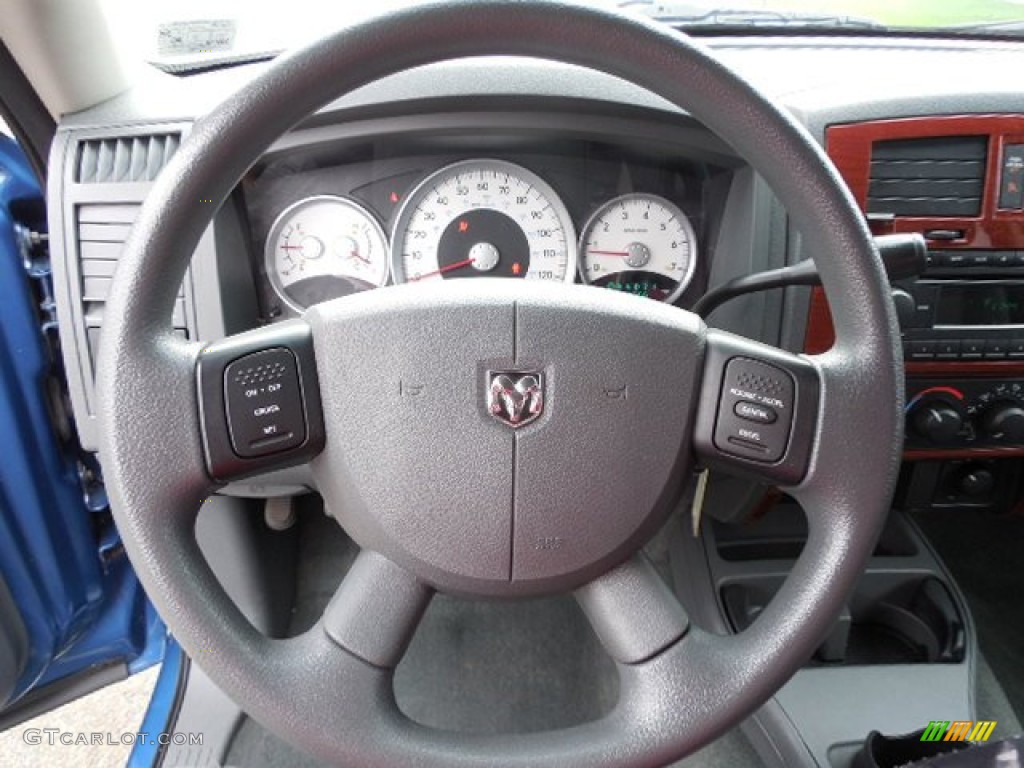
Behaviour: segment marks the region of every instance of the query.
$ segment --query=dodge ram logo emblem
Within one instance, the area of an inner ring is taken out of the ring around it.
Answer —
[[[488,371],[487,407],[489,412],[494,418],[515,429],[533,421],[541,415],[544,404],[543,377],[540,373],[521,371],[506,371],[502,372]]]

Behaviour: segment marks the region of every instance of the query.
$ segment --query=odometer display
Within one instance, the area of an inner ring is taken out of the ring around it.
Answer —
[[[422,181],[407,198],[395,222],[392,244],[392,265],[395,282],[474,277],[504,277],[572,282],[576,271],[575,230],[566,208],[551,187],[533,172],[503,160],[467,160],[443,168]]]

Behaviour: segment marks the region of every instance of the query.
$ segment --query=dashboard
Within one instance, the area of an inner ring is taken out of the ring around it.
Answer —
[[[783,268],[814,257],[770,187],[727,144],[692,117],[637,87],[601,73],[551,62],[482,58],[426,67],[386,78],[338,99],[279,138],[239,180],[197,246],[171,318],[177,334],[203,342],[291,319],[316,302],[370,290],[383,299],[396,283],[487,278],[578,282],[690,308],[709,290],[743,276]],[[752,35],[706,39],[713,51],[791,113],[830,157],[874,234],[917,232],[927,238],[930,260],[924,275],[892,285],[905,356],[906,440],[895,505],[899,509],[1006,512],[1019,504],[1024,471],[1024,92],[1020,85],[1024,44],[938,39]],[[261,71],[258,64],[181,77],[156,72],[130,92],[61,121],[51,154],[48,194],[49,230],[60,338],[73,416],[84,449],[99,449],[94,372],[110,286],[126,238],[162,164],[177,151],[196,121]],[[834,342],[825,294],[804,285],[746,295],[724,304],[707,318],[707,324],[795,352],[824,353]],[[736,584],[774,581],[788,554],[788,540],[775,535],[767,547],[697,548]],[[704,476],[700,491],[714,517],[764,518],[781,493],[712,472]],[[270,500],[306,493],[313,485],[306,466],[231,483],[222,493]],[[919,573],[919,557],[883,536],[878,552],[894,556],[876,574],[888,595],[902,567]],[[829,731],[805,706],[779,712],[794,723],[816,720],[792,742]],[[646,366],[666,365],[652,353],[638,357]],[[754,599],[737,610],[756,616]],[[861,679],[872,665],[852,669]]]
[[[732,149],[695,119],[640,88],[599,72],[550,62],[494,57],[432,65],[382,79],[330,104],[277,141],[243,177],[200,243],[181,289],[173,321],[179,334],[201,341],[288,319],[317,301],[404,282],[485,277],[583,282],[688,307],[709,289],[734,278],[793,264],[810,256],[770,188]],[[911,507],[962,505],[1000,507],[1016,496],[1024,439],[1024,278],[1024,214],[1009,188],[1024,145],[1024,98],[1015,74],[1024,62],[1024,47],[1017,43],[868,37],[751,37],[707,38],[715,53],[788,109],[829,154],[875,233],[919,232],[927,238],[933,261],[921,279],[894,286],[893,300],[901,314],[910,401],[902,498]],[[134,90],[85,112],[64,117],[52,150],[49,211],[62,344],[75,420],[85,448],[96,449],[93,376],[106,296],[121,248],[154,177],[131,169],[159,169],[185,138],[194,122],[262,69],[258,64],[184,77],[153,73]],[[742,296],[713,312],[709,324],[794,351],[821,352],[832,343],[824,294],[802,287]],[[307,480],[295,472],[230,489],[253,496],[301,492]],[[951,150],[965,175],[945,176]],[[945,296],[940,316],[929,308],[929,296]]]

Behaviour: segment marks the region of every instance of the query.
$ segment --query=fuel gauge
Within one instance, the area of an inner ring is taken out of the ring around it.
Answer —
[[[371,213],[358,204],[346,198],[323,195],[300,200],[283,211],[272,225],[266,244],[266,263],[267,273],[274,290],[289,307],[299,312],[311,305],[360,291],[384,286],[388,273],[388,245],[383,231]]]
[[[582,231],[580,247],[580,270],[583,281],[593,285],[636,294],[667,302],[674,301],[688,285],[693,275],[696,262],[696,237],[690,221],[678,207],[664,198],[650,194],[634,193],[611,200],[600,207],[591,217]]]

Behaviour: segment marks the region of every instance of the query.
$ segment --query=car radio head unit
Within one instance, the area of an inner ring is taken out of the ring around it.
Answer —
[[[1024,253],[997,251],[932,251],[926,273],[920,278],[900,281],[895,285],[894,296],[903,337],[905,358],[909,361],[992,360],[1024,360]]]

